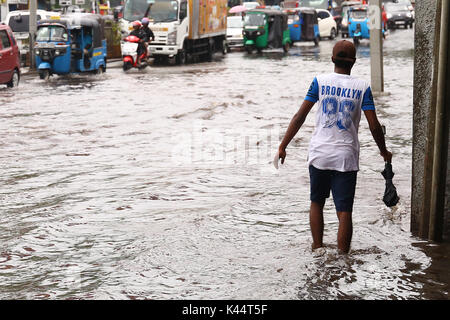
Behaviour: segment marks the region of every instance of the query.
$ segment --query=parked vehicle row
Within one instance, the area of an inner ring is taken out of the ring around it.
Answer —
[[[261,6],[254,9],[246,10],[244,15],[239,14],[235,16],[228,16],[227,21],[227,50],[238,47],[243,47],[250,53],[255,49],[260,52],[264,47],[277,48],[282,48],[287,52],[291,43],[302,41],[313,41],[317,46],[320,39],[328,38],[333,40],[337,35],[337,25],[329,11],[322,9],[318,9],[302,7],[297,7],[281,10],[268,8]],[[258,18],[263,15],[267,16],[267,19]],[[268,30],[272,27],[272,31]]]
[[[198,14],[191,12],[187,2],[192,0],[156,0],[156,4],[148,5],[147,0],[128,0],[125,8],[132,9],[132,4],[138,5],[139,13],[150,17],[156,40],[148,46],[152,57],[156,59],[161,56],[174,57],[178,63],[184,63],[188,55],[205,55],[210,58],[214,51],[229,51],[234,47],[242,47],[250,54],[254,51],[260,52],[267,48],[279,48],[287,52],[292,44],[299,41],[313,41],[316,45],[324,38],[334,39],[337,35],[337,23],[328,10],[300,7],[286,9],[257,7],[249,10],[245,8],[245,13],[234,16],[227,16],[225,11],[215,15],[219,18],[216,25],[204,25]],[[38,24],[33,53],[40,78],[46,79],[54,74],[58,75],[87,72],[101,73],[106,70],[106,41],[104,33],[104,19],[99,15],[84,13],[74,13],[62,15],[38,10]],[[29,50],[28,30],[29,20],[29,12],[17,11],[8,15],[7,21],[9,25],[0,24],[0,83],[11,87],[18,86],[20,79],[20,60],[21,50]],[[360,40],[369,38],[369,28],[368,5],[361,5],[359,1],[343,1],[342,6],[342,34],[352,38],[357,45]],[[384,2],[385,14],[383,21],[391,29],[399,26],[412,27],[414,19],[409,7],[400,0]],[[136,65],[135,48],[138,43],[129,37],[126,44],[124,36],[122,50],[123,60],[130,62],[125,70]],[[223,0],[212,0],[207,4],[222,9]],[[125,11],[124,16],[131,15],[131,11]],[[220,19],[226,16],[225,23]]]
[[[269,9],[253,9],[246,12],[244,19],[244,28],[243,32],[244,36],[244,47],[250,55],[255,49],[259,52],[266,48],[282,48],[287,53],[292,42],[290,37],[290,33],[288,25],[288,19],[287,14],[279,10]]]
[[[87,72],[103,73],[106,69],[106,41],[104,33],[104,21],[101,15],[85,13],[80,13],[75,15],[54,16],[49,19],[40,19],[38,23],[33,52],[38,73],[41,79],[47,79],[54,74],[58,75]],[[9,87],[16,87],[19,83],[21,74],[20,51],[18,43],[11,28],[5,24],[0,24],[0,84],[5,84]]]

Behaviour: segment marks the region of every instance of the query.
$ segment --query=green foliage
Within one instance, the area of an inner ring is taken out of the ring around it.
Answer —
[[[110,29],[111,31],[109,32],[112,38],[112,45],[120,45],[121,37],[120,27],[120,23],[116,21],[108,19],[109,20],[105,20],[105,29]]]

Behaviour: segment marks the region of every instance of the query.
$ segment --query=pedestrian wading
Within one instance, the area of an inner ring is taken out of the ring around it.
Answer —
[[[362,110],[366,117],[370,130],[384,160],[390,164],[393,155],[386,149],[384,136],[382,128],[377,118],[370,86],[367,82],[350,75],[353,66],[356,60],[356,49],[352,42],[343,40],[337,42],[334,46],[331,59],[334,64],[334,73],[317,75],[313,80],[299,111],[295,114],[279,147],[278,154],[279,159],[284,163],[286,156],[286,148],[303,124],[312,107],[318,102],[315,125],[315,130],[310,141],[308,159],[310,178],[310,224],[313,241],[312,250],[323,247],[323,232],[324,228],[323,209],[326,200],[329,196],[331,190],[339,222],[337,241],[339,251],[343,253],[349,253],[352,235],[352,215],[357,175],[359,168],[359,149],[358,129]]]

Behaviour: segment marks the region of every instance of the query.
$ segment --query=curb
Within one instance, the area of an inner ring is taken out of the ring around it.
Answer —
[[[31,67],[21,67],[20,71],[21,75],[29,74],[33,75],[34,74],[38,74],[36,69],[32,69]],[[123,61],[122,60],[122,58],[110,58],[112,59],[107,59],[107,64],[113,62]]]

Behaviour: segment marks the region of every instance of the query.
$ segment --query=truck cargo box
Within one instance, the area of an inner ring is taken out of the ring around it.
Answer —
[[[227,24],[226,26],[227,18],[227,0],[189,0],[190,22],[190,26],[189,39],[193,40],[203,38],[219,35],[226,35]]]

